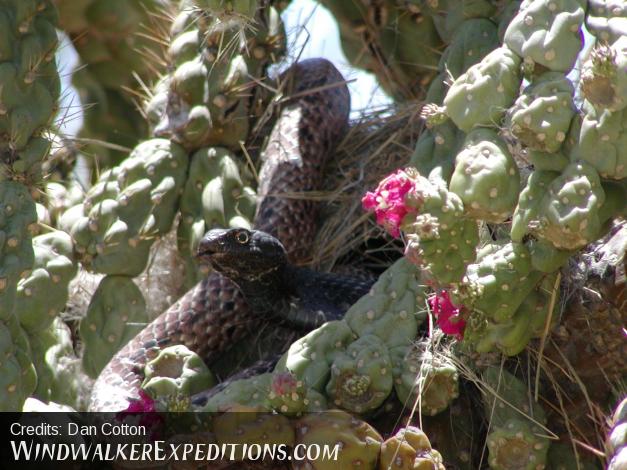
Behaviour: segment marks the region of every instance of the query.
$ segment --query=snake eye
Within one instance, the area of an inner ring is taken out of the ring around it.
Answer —
[[[241,231],[236,233],[235,237],[238,243],[243,244],[244,244],[248,243],[249,239],[249,235],[248,233],[244,231]]]

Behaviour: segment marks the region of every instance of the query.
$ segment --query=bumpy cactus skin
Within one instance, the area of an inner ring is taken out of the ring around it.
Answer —
[[[573,99],[574,89],[569,80],[562,74],[554,72],[547,72],[539,77],[529,86],[522,93],[508,112],[507,125],[512,133],[519,141],[530,149],[545,152],[554,152],[558,151],[566,139],[575,110]]]
[[[593,166],[602,178],[620,180],[627,178],[627,108],[613,112],[608,110],[590,111],[585,115],[579,130],[579,135],[573,136],[579,141],[570,153],[571,161],[582,160]]]
[[[418,215],[406,217],[401,227],[408,237],[406,255],[412,263],[426,270],[434,283],[446,284],[460,281],[467,265],[475,258],[475,248],[478,242],[478,229],[475,220],[463,218],[464,206],[459,196],[439,184],[433,184],[419,174],[415,174],[416,189],[406,195],[406,204],[414,210]]]
[[[442,182],[447,185],[455,168],[455,157],[459,150],[464,139],[464,135],[452,122],[448,121],[423,131],[416,145],[410,161],[410,165],[418,170],[420,174],[425,175],[428,179],[434,183]]]
[[[15,182],[4,181],[0,183],[0,231],[3,241],[0,251],[0,320],[6,320],[11,316],[14,306],[18,281],[24,272],[30,269],[34,260],[34,255],[31,236],[35,229],[35,223],[37,218],[35,204],[25,186]]]
[[[518,199],[520,180],[518,168],[504,141],[491,129],[479,128],[473,130],[467,135],[461,150],[456,157],[456,167],[448,188],[460,197],[464,205],[464,212],[470,217],[488,222],[499,223],[507,219],[512,213]]]
[[[621,0],[588,0],[588,8],[586,16],[586,26],[588,30],[600,40],[609,42],[610,43],[624,35],[627,28],[627,5]]]
[[[80,217],[76,217],[71,228],[71,234],[75,241],[75,250],[83,264],[97,272],[118,275],[139,275],[147,264],[149,248],[156,238],[169,230],[175,215],[179,195],[183,187],[187,165],[187,156],[180,146],[164,139],[152,139],[139,144],[122,164],[102,174],[98,182],[90,189],[83,204],[67,211],[82,213]]]
[[[486,125],[491,126],[498,125],[507,108],[513,103],[517,95],[521,80],[519,68],[521,59],[506,47],[501,47],[493,51],[455,80],[451,86],[444,100],[445,113],[463,132],[468,132],[476,125]]]
[[[308,445],[316,444],[321,445],[329,445],[332,449],[336,446],[340,445],[337,460],[321,458],[313,461],[306,460],[294,462],[294,470],[312,469],[317,470],[330,470],[340,468],[361,468],[371,470],[375,470],[381,446],[383,439],[376,430],[367,423],[356,418],[345,412],[337,410],[324,411],[326,412],[308,414],[296,422],[296,443]]]
[[[148,321],[144,299],[140,291],[131,278],[124,276],[107,276],[101,281],[92,298],[86,313],[80,324],[80,333],[85,345],[83,356],[83,366],[86,373],[92,377],[96,377],[115,353],[139,332]]]
[[[487,439],[489,455],[488,462],[491,469],[498,470],[518,469],[533,470],[544,467],[549,446],[549,440],[542,436],[542,426],[547,422],[541,406],[532,401],[531,409],[526,384],[508,372],[491,365],[483,374],[483,380],[491,388],[484,393],[484,405],[486,417],[490,423],[490,428]]]
[[[433,353],[430,349],[430,342],[423,340],[409,349],[395,365],[398,370],[396,374],[394,386],[399,400],[407,406],[409,406],[419,400],[422,412],[426,415],[432,416],[446,409],[453,400],[459,396],[458,374],[457,369],[451,360],[443,353]]]
[[[56,231],[34,237],[32,241],[34,252],[34,262],[32,270],[28,276],[18,282],[16,303],[14,311],[23,327],[30,333],[49,327],[56,316],[65,306],[68,298],[68,284],[76,274],[77,266],[73,258],[73,244],[69,235],[61,231]]]
[[[175,345],[161,350],[157,356],[145,365],[145,378],[141,387],[154,397],[184,396],[188,397],[203,390],[209,389],[217,382],[205,364],[199,356],[182,345]]]
[[[56,112],[60,90],[60,82],[55,61],[55,52],[58,42],[55,28],[57,20],[56,11],[50,1],[26,0],[5,0],[0,3],[0,28],[2,32],[0,40],[0,133],[4,136],[0,142],[0,152],[4,156],[0,165],[0,180],[12,179],[32,184],[41,181],[41,166],[49,151],[51,143],[47,138],[41,137],[41,131],[49,127]]]
[[[381,446],[381,452],[378,469],[383,470],[395,469],[404,470],[445,470],[442,458],[438,451],[432,449],[429,439],[423,431],[413,426],[408,426],[401,429],[393,436],[385,440]]]
[[[538,64],[547,69],[554,71],[567,72],[573,67],[583,43],[581,28],[584,18],[585,9],[579,0],[530,0],[523,3],[518,13],[511,22],[505,34],[504,43],[521,57],[533,69],[534,64]]]
[[[80,360],[75,356],[72,342],[71,331],[58,316],[46,329],[29,336],[34,364],[37,375],[37,387],[34,393],[36,397],[46,402],[50,401],[76,407],[80,389]]]
[[[255,82],[249,77],[264,77],[263,69],[266,65],[281,58],[285,45],[285,39],[279,16],[272,6],[257,9],[254,2],[244,2],[243,10],[233,2],[228,2],[236,10],[232,10],[225,3],[215,11],[203,1],[182,3],[181,8],[171,27],[172,40],[168,52],[169,59],[174,69],[167,77],[162,79],[147,106],[154,135],[173,139],[189,150],[210,146],[223,146],[236,150],[240,149],[239,141],[246,141],[251,124],[250,119],[254,112],[251,105]],[[247,11],[239,15],[237,11]],[[256,33],[247,34],[247,30]]]
[[[364,335],[347,347],[346,351],[336,357],[331,367],[331,377],[326,387],[327,395],[334,405],[356,413],[363,413],[378,408],[388,396],[393,387],[392,366],[387,348],[383,342],[375,335]]]
[[[331,365],[336,356],[341,354],[346,346],[353,341],[355,335],[345,321],[330,321],[293,343],[279,361],[275,369],[276,372],[291,372],[297,379],[302,381],[309,387],[322,392],[330,376]]]
[[[605,194],[598,174],[592,166],[584,162],[574,162],[567,167],[561,175],[551,182],[538,208],[538,227],[534,232],[543,239],[553,244],[556,248],[568,250],[580,248],[597,238],[600,234],[603,221],[600,217],[599,211],[605,200]]]

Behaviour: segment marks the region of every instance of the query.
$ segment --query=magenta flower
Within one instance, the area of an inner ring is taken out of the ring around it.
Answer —
[[[437,323],[441,330],[446,334],[455,336],[459,339],[462,339],[466,323],[461,314],[461,310],[462,306],[455,306],[450,299],[448,292],[443,290],[431,296],[428,300],[431,310],[436,318]]]
[[[388,176],[381,181],[374,192],[367,192],[362,199],[362,205],[365,210],[375,213],[377,223],[381,225],[394,237],[399,237],[400,233],[400,226],[404,218],[410,211],[405,202],[405,195],[413,189],[414,183],[403,170],[397,170],[396,172]]]
[[[147,393],[140,388],[138,399],[131,400],[127,409],[116,414],[116,420],[120,422],[130,421],[134,418],[138,418],[138,424],[142,425],[151,430],[150,439],[153,441],[157,439],[159,435],[159,429],[164,421],[163,417],[158,413],[155,404],[155,400]]]

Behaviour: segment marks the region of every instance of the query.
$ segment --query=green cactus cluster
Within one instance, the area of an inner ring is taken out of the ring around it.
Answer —
[[[264,68],[270,63],[278,61],[285,52],[285,36],[278,12],[274,7],[269,5],[257,9],[257,2],[208,2],[216,5],[190,1],[181,3],[179,15],[173,21],[170,32],[171,39],[167,55],[173,71],[161,79],[146,106],[148,118],[154,134],[172,139],[191,151],[202,147],[223,146],[235,151],[241,151],[241,143],[246,141],[262,96],[255,80],[261,81],[265,79]]]
[[[84,149],[86,153],[98,159],[99,165],[110,166],[119,162],[127,156],[123,148],[132,148],[143,138],[147,137],[147,125],[136,105],[137,93],[145,93],[142,87],[154,80],[164,69],[161,57],[162,41],[167,28],[170,4],[169,0],[53,0],[59,12],[59,25],[69,37],[78,55],[80,61],[72,75],[72,84],[77,89],[83,109],[83,125],[79,135],[88,142]]]

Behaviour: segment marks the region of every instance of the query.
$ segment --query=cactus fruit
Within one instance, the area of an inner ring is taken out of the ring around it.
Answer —
[[[341,354],[346,346],[353,341],[355,335],[344,320],[328,322],[295,342],[291,345],[289,349],[282,357],[275,368],[275,372],[291,372],[299,380],[304,382],[307,387],[322,392],[331,374],[331,365],[336,356]]]
[[[360,337],[375,335],[389,348],[400,346],[405,346],[415,339],[419,325],[424,321],[425,317],[420,304],[425,294],[424,288],[421,284],[419,271],[410,263],[403,258],[396,262],[381,275],[378,280],[372,287],[370,293],[358,300],[346,313],[344,319],[350,328]]]
[[[627,27],[627,5],[621,0],[588,0],[588,7],[586,15],[586,27],[590,33],[597,37],[597,39],[611,43],[625,34]]]
[[[552,71],[567,72],[572,69],[583,43],[583,34],[581,28],[584,18],[585,8],[580,0],[531,0],[522,3],[519,12],[510,23],[505,33],[504,42],[508,47],[518,54],[531,69],[537,64]]]
[[[627,37],[622,36],[612,44],[601,43],[597,44],[584,64],[581,73],[581,89],[585,98],[596,107],[614,112],[619,111],[627,107],[627,78],[624,72],[627,68]],[[624,21],[627,23],[627,16]]]
[[[627,398],[624,398],[619,404],[614,412],[611,422],[611,428],[607,439],[606,446],[609,463],[608,470],[622,470],[627,463]]]
[[[240,227],[250,229],[255,207],[255,192],[249,187],[244,185],[234,156],[228,149],[216,147],[200,149],[191,156],[189,175],[180,200],[181,219],[177,230],[177,241],[179,252],[187,259],[189,267],[187,275],[197,282],[199,276],[195,274],[191,258],[195,255],[198,244],[203,235],[212,228],[219,227],[231,228]]]
[[[31,237],[36,227],[36,207],[26,187],[16,182],[8,181],[0,181],[0,237],[3,241],[0,245],[0,320],[6,321],[12,314],[16,297],[16,290],[18,282],[32,266],[34,259],[34,254]]]
[[[463,217],[464,206],[458,195],[437,184],[433,184],[414,171],[412,175],[415,188],[404,197],[413,217],[405,217],[402,227],[407,236],[406,255],[412,263],[427,271],[431,281],[443,284],[460,281],[466,267],[475,257],[475,248],[478,242],[478,230],[476,221]]]
[[[483,397],[485,414],[490,424],[487,439],[487,444],[489,453],[488,462],[491,469],[498,470],[519,469],[534,470],[545,466],[549,445],[549,441],[542,429],[546,422],[544,411],[540,405],[530,400],[526,384],[510,373],[495,366],[489,366],[483,374],[483,380],[487,387]]]
[[[443,102],[444,108],[427,116],[427,122],[436,122],[443,111],[462,131],[468,132],[476,125],[498,126],[506,110],[514,101],[517,95],[521,81],[519,67],[521,59],[506,47],[501,47],[492,51],[479,62],[471,67],[453,82]]]
[[[495,223],[500,223],[504,221],[512,214],[518,199],[520,183],[518,168],[505,143],[494,130],[485,128],[477,128],[468,133],[460,151],[456,158],[455,170],[450,180],[449,189],[460,197],[463,203],[465,214],[474,219]]]
[[[358,419],[343,411],[337,410],[331,410],[318,413],[308,414],[296,421],[296,445],[329,445],[331,453],[337,451],[337,458],[325,458],[321,456],[314,460],[305,459],[294,462],[294,470],[312,469],[317,470],[330,470],[340,468],[361,468],[365,470],[375,470],[377,463],[383,439],[376,430],[367,423]]]
[[[608,110],[595,112],[591,111],[584,116],[577,138],[577,143],[570,153],[571,162],[581,160],[593,166],[602,178],[620,180],[627,178],[627,152],[626,148],[627,142],[627,107],[619,111],[613,112]]]
[[[30,334],[49,327],[54,319],[65,307],[68,297],[68,285],[75,275],[78,267],[73,259],[73,244],[69,235],[61,231],[54,231],[33,238],[32,243],[34,251],[34,262],[32,270],[28,276],[20,280],[17,287],[17,297],[14,311],[20,323]]]
[[[446,409],[459,394],[458,374],[457,369],[445,351],[431,351],[436,345],[428,340],[423,340],[408,349],[405,355],[397,364],[398,371],[395,375],[395,389],[400,402],[410,407],[417,401],[423,414],[430,416],[437,414]]]
[[[408,426],[400,429],[395,435],[385,440],[381,446],[381,452],[378,469],[383,470],[399,469],[400,470],[444,470],[445,468],[442,458],[438,451],[432,449],[429,439],[425,433],[420,429],[413,426]]]
[[[511,133],[524,145],[530,149],[549,153],[558,151],[566,139],[575,110],[573,101],[574,89],[571,83],[563,74],[556,72],[548,72],[538,77],[523,91],[507,114],[507,125]]]
[[[345,351],[336,356],[331,367],[331,377],[326,387],[326,394],[334,405],[355,413],[364,413],[378,408],[391,392],[393,386],[392,367],[388,351],[384,343],[376,335],[364,335],[348,346]]]
[[[71,228],[71,234],[75,242],[75,251],[83,265],[103,274],[138,276],[146,266],[150,247],[156,238],[168,232],[175,216],[179,195],[183,187],[187,166],[187,156],[180,146],[164,139],[152,139],[139,144],[125,161],[116,167],[102,174],[98,182],[89,190],[82,205],[82,215],[76,218]],[[72,208],[67,212],[76,210],[80,213],[81,209]]]
[[[140,291],[131,278],[124,276],[107,276],[102,279],[93,295],[87,310],[86,316],[82,320],[80,326],[80,334],[84,342],[83,361],[83,368],[89,376],[96,377],[115,353],[139,332],[145,325],[148,319],[146,313],[145,301]]]
[[[189,396],[214,386],[216,381],[202,359],[183,345],[175,345],[160,350],[157,356],[145,365],[145,378],[141,387],[153,397],[170,396]]]

